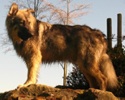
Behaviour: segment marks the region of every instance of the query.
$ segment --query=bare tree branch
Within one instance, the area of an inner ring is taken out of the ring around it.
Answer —
[[[53,17],[55,22],[55,20],[59,22],[56,23],[70,24],[73,24],[73,19],[80,17],[86,14],[87,14],[86,8],[87,10],[89,8],[89,4],[77,4],[76,6],[76,3],[74,7],[74,4],[72,9],[71,5],[72,6],[71,4],[73,0],[60,0],[60,2],[62,2],[66,4],[66,6],[64,8],[68,8],[67,9],[63,9],[63,8],[63,7],[59,7],[47,2],[46,3],[47,7],[48,6],[54,17],[53,16],[52,19],[53,21]]]

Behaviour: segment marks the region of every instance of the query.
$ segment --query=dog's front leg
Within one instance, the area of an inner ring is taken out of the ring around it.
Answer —
[[[27,86],[31,84],[35,84],[37,81],[38,73],[41,61],[41,57],[42,59],[41,54],[40,52],[36,52],[38,53],[34,53],[31,58],[29,58],[25,60],[27,65],[28,70],[27,79],[25,83],[24,82],[24,86]]]

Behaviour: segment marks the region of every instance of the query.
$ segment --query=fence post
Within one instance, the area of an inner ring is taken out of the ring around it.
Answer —
[[[117,17],[117,47],[121,49],[122,47],[122,14],[118,14]]]
[[[107,37],[108,49],[110,50],[112,47],[112,20],[113,19],[109,18],[107,20]]]

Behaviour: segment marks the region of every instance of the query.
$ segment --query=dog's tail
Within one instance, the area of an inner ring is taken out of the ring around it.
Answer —
[[[105,76],[107,79],[107,89],[110,90],[114,89],[118,87],[118,82],[116,74],[112,63],[108,55],[107,54],[103,54],[101,60],[100,64],[101,66],[100,67],[101,71]]]

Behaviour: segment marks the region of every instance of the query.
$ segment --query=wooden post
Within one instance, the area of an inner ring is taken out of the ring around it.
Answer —
[[[67,74],[67,62],[65,60],[64,65],[64,72],[63,85],[66,86]],[[69,12],[70,14],[69,9],[70,0],[67,0],[67,13],[66,11],[67,15],[66,23],[64,24],[68,25],[69,23]]]
[[[63,86],[66,86],[67,74],[67,62],[64,62],[64,71],[63,82]]]
[[[110,50],[112,47],[112,20],[113,19],[109,18],[107,20],[107,37],[108,49]]]
[[[117,47],[121,49],[122,47],[122,14],[118,14],[117,17]]]

